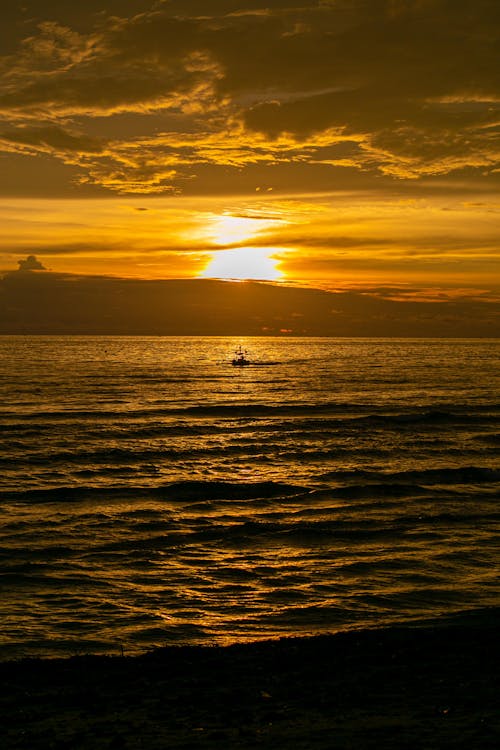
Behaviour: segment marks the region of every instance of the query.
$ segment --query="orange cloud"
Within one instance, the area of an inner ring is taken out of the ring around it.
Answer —
[[[185,180],[205,188],[198,171],[228,167],[227,187],[238,184],[238,170],[271,167],[289,183],[303,184],[304,164],[331,173],[331,180],[349,180],[350,170],[400,180],[450,174],[462,170],[488,170],[494,175],[500,159],[496,140],[498,118],[498,78],[494,31],[498,11],[486,0],[477,0],[472,9],[456,4],[451,15],[444,0],[398,3],[382,0],[375,3],[257,2],[245,9],[240,3],[186,0],[148,6],[130,1],[104,3],[103,14],[92,16],[93,2],[85,10],[59,11],[44,18],[42,8],[28,35],[20,37],[17,51],[0,59],[0,117],[9,125],[0,144],[5,152],[31,154],[41,150],[80,172],[79,184],[118,192],[155,193],[183,190]],[[128,115],[128,129],[142,132],[98,138],[93,122]],[[155,118],[161,116],[170,127],[160,131]],[[258,54],[241,54],[241,49],[258,50]]]

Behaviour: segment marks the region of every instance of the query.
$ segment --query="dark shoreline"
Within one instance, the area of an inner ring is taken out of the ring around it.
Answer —
[[[436,623],[431,625],[348,632],[308,638],[291,638],[222,647],[195,646],[165,647],[141,656],[81,656],[68,659],[31,659],[0,663],[1,688],[2,744],[3,749],[25,748],[31,750],[107,750],[191,748],[340,749],[389,748],[493,750],[500,746],[500,695],[498,650],[499,612],[495,609],[464,621]]]

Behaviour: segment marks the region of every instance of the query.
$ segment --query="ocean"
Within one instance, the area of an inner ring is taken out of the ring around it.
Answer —
[[[499,487],[500,340],[278,338],[60,337],[4,336],[0,338],[0,659],[65,656],[87,653],[134,654],[168,644],[217,644],[469,617],[500,605],[498,578]],[[241,343],[253,365],[235,368],[230,360]]]

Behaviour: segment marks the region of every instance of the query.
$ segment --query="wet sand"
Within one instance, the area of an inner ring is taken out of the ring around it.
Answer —
[[[310,638],[295,638],[224,647],[167,647],[139,657],[87,656],[53,660],[27,660],[0,663],[1,691],[2,747],[36,750],[111,750],[197,748],[360,750],[366,748],[496,750],[500,745],[500,693],[498,675],[498,612],[465,621],[424,627],[354,632]]]

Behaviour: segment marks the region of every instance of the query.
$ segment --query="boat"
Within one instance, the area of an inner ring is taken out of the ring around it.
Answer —
[[[234,351],[235,356],[232,360],[232,365],[238,367],[247,366],[252,363],[247,359],[247,351],[242,349],[241,344],[235,352]]]

